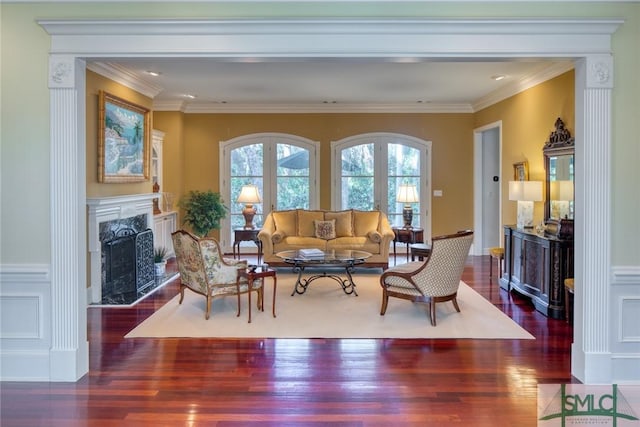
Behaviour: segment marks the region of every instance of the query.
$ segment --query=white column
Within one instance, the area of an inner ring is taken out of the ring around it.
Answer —
[[[88,343],[86,333],[86,263],[85,234],[86,226],[85,203],[85,113],[84,90],[77,89],[85,87],[85,64],[69,55],[51,55],[49,61],[49,74],[51,129],[50,155],[51,259],[51,319],[50,380],[55,381],[75,381],[88,372]]]
[[[576,195],[576,212],[583,212],[575,217],[575,299],[574,342],[572,349],[572,374],[586,384],[601,384],[610,383],[612,378],[612,365],[610,343],[611,325],[609,309],[610,305],[611,225],[611,168],[610,155],[612,138],[611,131],[611,95],[613,87],[613,60],[611,55],[592,55],[576,63]]]

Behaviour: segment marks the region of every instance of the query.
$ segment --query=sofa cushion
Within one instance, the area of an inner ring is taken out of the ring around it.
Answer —
[[[329,211],[325,212],[325,220],[336,219],[335,229],[336,233],[336,237],[349,237],[353,236],[353,219],[352,210],[347,210],[343,211],[337,211],[339,212]]]
[[[272,214],[275,225],[276,231],[280,231],[282,233],[286,236],[291,236],[297,234],[297,210],[285,210],[283,211],[274,211]]]
[[[314,220],[315,230],[315,237],[323,239],[328,240],[336,238],[335,222],[336,223],[335,219],[330,220]]]
[[[315,248],[325,250],[327,245],[328,240],[320,239],[313,237],[287,236],[278,246],[278,251],[284,250],[306,248]],[[275,250],[276,245],[274,245]]]
[[[314,220],[324,220],[324,212],[322,211],[305,210],[299,209],[297,212],[298,230],[297,235],[301,237],[315,237],[315,227]]]
[[[375,255],[380,253],[380,244],[374,243],[366,236],[359,237],[343,237],[330,240],[327,241],[327,250],[359,250],[368,252]]]
[[[353,210],[354,220],[354,235],[359,237],[360,236],[367,236],[370,231],[378,230],[379,220],[379,211],[361,211]]]

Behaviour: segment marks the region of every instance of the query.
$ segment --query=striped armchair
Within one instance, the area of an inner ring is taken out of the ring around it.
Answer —
[[[179,305],[183,303],[184,291],[187,288],[206,297],[206,304],[205,319],[209,319],[212,299],[219,296],[237,295],[238,305],[238,317],[240,313],[240,294],[255,290],[258,294],[258,305],[263,303],[263,294],[262,279],[257,279],[253,281],[252,289],[248,289],[248,283],[246,278],[238,279],[237,270],[247,268],[247,261],[224,258],[216,240],[212,238],[199,238],[183,230],[179,230],[171,234],[181,280]]]
[[[406,263],[386,270],[381,276],[380,283],[383,289],[381,315],[385,314],[390,296],[409,300],[415,302],[423,302],[429,304],[431,324],[436,327],[436,313],[435,306],[436,302],[452,301],[456,310],[460,312],[456,297],[465,262],[468,255],[473,238],[473,231],[465,231],[454,234],[432,238],[431,254],[423,261]]]

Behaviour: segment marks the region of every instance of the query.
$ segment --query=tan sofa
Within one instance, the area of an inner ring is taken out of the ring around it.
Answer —
[[[317,248],[323,250],[363,250],[373,255],[365,261],[364,267],[373,267],[388,268],[389,248],[394,236],[386,215],[379,211],[361,211],[355,210],[333,211],[296,209],[298,210],[271,211],[265,219],[264,224],[258,235],[262,245],[264,262],[274,266],[286,266],[282,259],[274,255],[280,251],[308,248]]]

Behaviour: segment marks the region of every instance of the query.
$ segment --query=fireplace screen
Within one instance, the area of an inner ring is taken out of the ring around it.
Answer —
[[[102,304],[129,304],[134,302],[146,293],[155,284],[153,258],[153,232],[149,229],[137,233],[132,229],[123,229],[118,231],[115,237],[102,243],[103,263],[103,279]]]

